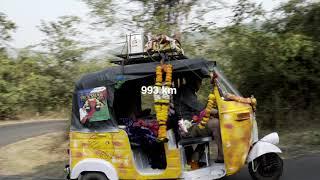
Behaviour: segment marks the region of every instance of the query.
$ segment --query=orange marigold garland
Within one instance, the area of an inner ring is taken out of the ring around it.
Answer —
[[[205,109],[205,113],[204,117],[203,117],[198,125],[200,129],[203,129],[207,123],[210,118],[211,112],[213,109],[213,108],[217,107],[216,101],[215,100],[215,96],[213,92],[210,95],[209,93],[207,105]],[[257,102],[255,98],[253,97],[249,98],[245,98],[238,96],[237,96],[233,94],[227,93],[226,96],[226,98],[231,100],[234,101],[242,103],[250,104],[253,108],[255,110]]]
[[[234,101],[242,103],[249,104],[253,107],[253,111],[254,110],[256,109],[257,101],[253,96],[249,98],[246,98],[232,94],[228,93],[226,94],[226,98],[231,100]]]
[[[167,129],[166,124],[168,118],[169,106],[170,98],[170,94],[163,92],[163,89],[168,88],[170,88],[172,83],[172,65],[169,64],[165,65],[158,65],[156,68],[156,81],[154,89],[154,102],[155,102],[154,106],[156,114],[156,117],[159,124],[158,136],[158,140],[164,142],[168,140],[166,134]],[[164,83],[163,81],[163,71],[166,74]]]
[[[205,110],[205,114],[204,116],[198,125],[199,128],[202,129],[204,128],[210,118],[211,113],[212,109],[218,105],[216,105],[215,96],[213,92],[208,96],[208,100]]]
[[[156,69],[156,86],[161,86],[162,84],[162,67],[161,66],[157,66]]]

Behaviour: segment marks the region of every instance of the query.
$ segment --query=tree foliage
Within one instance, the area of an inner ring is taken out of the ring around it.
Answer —
[[[80,17],[74,16],[61,16],[57,21],[47,22],[42,21],[40,27],[39,25],[39,30],[47,37],[42,41],[41,46],[48,49],[51,56],[52,56],[57,60],[59,64],[65,64],[70,61],[74,61],[81,57],[86,49],[80,45],[82,45],[78,37],[83,34],[77,29],[77,25],[79,25],[81,21]]]
[[[224,5],[224,2],[219,0],[158,0],[126,0],[121,2],[113,0],[81,0],[88,5],[92,16],[98,18],[93,24],[99,24],[107,27],[114,26],[120,27],[122,29],[127,29],[128,31],[132,31],[132,29],[141,30],[155,34],[173,34],[177,32],[190,31],[202,27],[206,24],[203,17],[206,13],[219,9]],[[192,18],[188,18],[192,14]]]
[[[229,62],[226,68],[233,79],[238,85],[239,89],[247,96],[254,94],[259,101],[258,116],[263,124],[268,127],[272,127],[286,125],[290,122],[293,123],[299,119],[317,119],[316,114],[316,108],[319,104],[320,90],[320,60],[318,36],[316,34],[319,16],[319,3],[306,4],[301,1],[290,1],[282,6],[276,11],[286,15],[269,21],[263,22],[262,27],[258,28],[247,24],[236,24],[225,28],[219,33],[220,48],[215,52],[219,57],[225,61]]]
[[[15,111],[18,109],[17,106],[18,103],[20,98],[18,94],[16,92],[17,78],[16,73],[12,71],[15,67],[15,63],[10,60],[9,60],[7,56],[2,52],[1,54],[0,52],[0,65],[1,63],[0,70],[0,99],[0,118],[9,117],[9,116],[13,116]]]
[[[6,15],[5,14],[0,12],[0,41],[1,45],[0,43],[1,47],[3,42],[11,39],[11,32],[16,29],[16,27],[15,23],[7,19]]]
[[[11,36],[11,32],[16,29],[16,25],[11,21],[7,19],[6,15],[2,13],[0,13],[0,65],[1,63],[0,70],[0,118],[15,113],[13,112],[17,109],[16,105],[19,100],[19,96],[15,93],[15,88],[17,84],[16,82],[17,76],[12,70],[15,68],[14,63],[9,58],[5,50],[6,44],[7,41],[10,40]]]
[[[95,71],[108,65],[108,63],[89,59],[84,60],[84,55],[88,50],[85,44],[78,40],[81,34],[77,27],[80,22],[79,18],[71,16],[63,16],[56,21],[48,22],[42,22],[39,27],[40,31],[44,33],[45,37],[38,48],[46,49],[46,52],[41,52],[36,49],[31,48],[27,48],[19,51],[16,58],[12,58],[4,51],[0,52],[0,60],[1,64],[0,69],[0,119],[7,118],[13,118],[24,111],[32,111],[41,113],[47,111],[59,111],[63,109],[69,109],[71,102],[74,83],[79,77],[83,73],[90,71]],[[8,34],[11,34],[8,28]]]

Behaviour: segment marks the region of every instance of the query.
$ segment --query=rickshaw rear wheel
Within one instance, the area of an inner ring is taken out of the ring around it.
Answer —
[[[108,179],[103,173],[97,172],[85,172],[81,177],[79,180],[108,180]]]
[[[251,176],[254,180],[278,180],[282,174],[283,170],[283,161],[279,156],[278,154],[274,153],[268,153],[261,156],[254,160],[254,162],[250,162],[248,166],[249,172]]]

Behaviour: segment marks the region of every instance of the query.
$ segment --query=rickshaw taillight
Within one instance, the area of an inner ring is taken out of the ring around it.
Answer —
[[[250,112],[246,112],[244,113],[238,113],[237,115],[237,119],[235,120],[240,121],[251,119],[250,118]]]

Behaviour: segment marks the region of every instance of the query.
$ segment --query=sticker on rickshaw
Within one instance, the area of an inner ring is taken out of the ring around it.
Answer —
[[[85,123],[89,121],[89,122],[100,121],[108,120],[110,119],[110,115],[107,103],[107,91],[106,87],[96,87],[96,88],[81,90],[78,91],[78,100],[80,119],[81,123]]]

